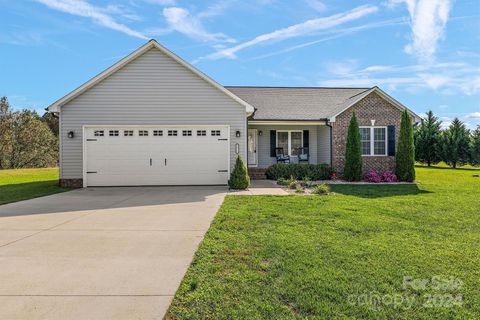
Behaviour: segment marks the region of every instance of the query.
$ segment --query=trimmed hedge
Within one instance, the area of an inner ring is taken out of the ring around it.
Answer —
[[[281,178],[288,179],[292,177],[295,179],[302,180],[305,176],[313,180],[329,180],[331,176],[335,171],[333,168],[325,164],[287,164],[279,163],[271,166],[267,169],[266,173],[267,179],[277,180]]]

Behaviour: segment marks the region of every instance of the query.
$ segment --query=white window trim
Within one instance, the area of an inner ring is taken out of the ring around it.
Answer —
[[[368,157],[374,156],[379,157],[383,157],[388,155],[388,130],[387,126],[360,126],[359,129],[370,129],[370,154],[368,155],[363,155],[361,156]],[[374,144],[375,140],[374,135],[374,129],[377,128],[381,128],[385,129],[385,154],[374,154]]]
[[[291,156],[292,156],[291,151],[291,133],[294,132],[300,132],[301,134],[301,146],[302,148],[304,144],[303,137],[303,130],[277,130],[276,133],[276,146],[278,149],[278,133],[281,132],[287,132],[288,134],[288,155]]]

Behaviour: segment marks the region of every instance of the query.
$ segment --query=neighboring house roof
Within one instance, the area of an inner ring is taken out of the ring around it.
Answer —
[[[232,93],[224,87],[176,55],[175,54],[159,44],[155,39],[150,40],[144,45],[96,76],[85,83],[62,98],[50,105],[47,110],[51,112],[59,112],[61,107],[81,94],[106,78],[126,65],[140,56],[144,53],[153,48],[157,49],[201,78],[210,84],[215,88],[222,92],[246,108],[246,112],[250,114],[255,110],[251,105]]]
[[[401,110],[406,110],[414,117],[416,122],[420,119],[417,115],[377,87],[369,88],[336,88],[314,87],[264,87],[242,86],[226,86],[227,89],[256,108],[251,120],[266,121],[291,121],[295,120],[300,121],[335,121],[335,117],[343,112],[373,92],[375,92]]]

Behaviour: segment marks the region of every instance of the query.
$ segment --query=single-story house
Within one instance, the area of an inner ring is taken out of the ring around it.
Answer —
[[[261,175],[267,167],[278,161],[320,163],[331,165],[341,173],[343,169],[347,127],[354,110],[361,126],[363,160],[366,169],[389,170],[394,168],[395,147],[402,111],[407,110],[415,122],[420,118],[379,88],[229,87],[222,86],[153,40],[149,42],[48,107],[49,111],[58,115],[60,126],[60,185],[73,187],[151,185],[193,185],[226,184],[237,156],[243,157],[253,175]]]

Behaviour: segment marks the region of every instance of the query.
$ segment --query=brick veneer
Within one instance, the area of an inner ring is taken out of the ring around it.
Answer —
[[[349,123],[353,112],[356,114],[360,126],[371,126],[371,120],[375,120],[375,126],[382,126],[395,125],[395,139],[397,143],[400,126],[402,111],[375,93],[372,93],[344,112],[340,115],[336,117],[336,121],[332,125],[332,135],[333,143],[332,154],[333,166],[341,176],[343,173],[345,161],[346,142]],[[381,172],[389,170],[394,171],[395,167],[395,157],[391,156],[363,156],[363,166],[364,172],[373,169]]]
[[[268,168],[248,168],[248,173],[251,179],[254,180],[262,180],[266,179],[266,177],[265,173],[267,169]]]
[[[60,179],[59,181],[59,185],[62,187],[73,188],[82,188],[83,186],[83,179]]]

